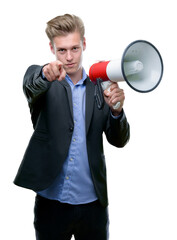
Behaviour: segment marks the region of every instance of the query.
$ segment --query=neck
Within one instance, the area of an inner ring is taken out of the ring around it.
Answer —
[[[77,72],[72,74],[68,74],[68,75],[72,81],[75,86],[81,78],[82,80],[83,70],[81,67]]]

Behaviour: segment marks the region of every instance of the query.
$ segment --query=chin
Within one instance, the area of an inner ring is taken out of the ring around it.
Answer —
[[[67,74],[71,75],[76,73],[77,71],[73,69],[67,69],[66,72]]]
[[[79,69],[75,67],[76,68],[66,69],[66,73],[72,75],[72,74],[76,74],[80,69],[79,67]]]

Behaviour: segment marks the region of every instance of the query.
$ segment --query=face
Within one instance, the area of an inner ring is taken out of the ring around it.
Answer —
[[[67,34],[69,35],[63,36],[58,36],[53,39],[53,44],[50,43],[50,46],[51,50],[56,57],[56,59],[62,62],[65,70],[68,75],[70,75],[81,74],[82,70],[82,59],[83,51],[84,51],[86,47],[86,44],[85,37],[83,41],[82,42],[79,32],[76,32],[72,33]]]

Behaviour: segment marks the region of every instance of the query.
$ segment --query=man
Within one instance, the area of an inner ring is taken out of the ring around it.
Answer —
[[[34,223],[36,234],[36,239],[41,240],[70,240],[73,234],[76,240],[104,240],[108,239],[108,227],[109,223],[107,207],[108,205],[106,179],[106,169],[103,149],[102,134],[104,131],[109,142],[116,147],[123,147],[129,139],[129,125],[123,110],[124,96],[124,92],[120,89],[116,83],[113,84],[110,92],[104,91],[104,96],[106,103],[103,109],[99,110],[94,99],[95,86],[90,80],[82,66],[82,62],[83,52],[86,47],[86,40],[84,36],[84,25],[80,18],[74,15],[64,14],[66,15],[56,17],[47,23],[46,33],[50,40],[50,48],[52,52],[56,57],[56,61],[49,63],[44,66],[38,66],[34,65],[29,67],[24,77],[23,89],[29,104],[34,131],[15,179],[14,184],[37,191],[35,206],[35,216]],[[113,109],[113,105],[119,101],[121,104],[118,110]]]

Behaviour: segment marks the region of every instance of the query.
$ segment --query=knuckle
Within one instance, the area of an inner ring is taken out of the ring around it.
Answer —
[[[48,71],[47,68],[48,67],[44,67],[42,71],[43,71],[44,75],[46,75]]]

